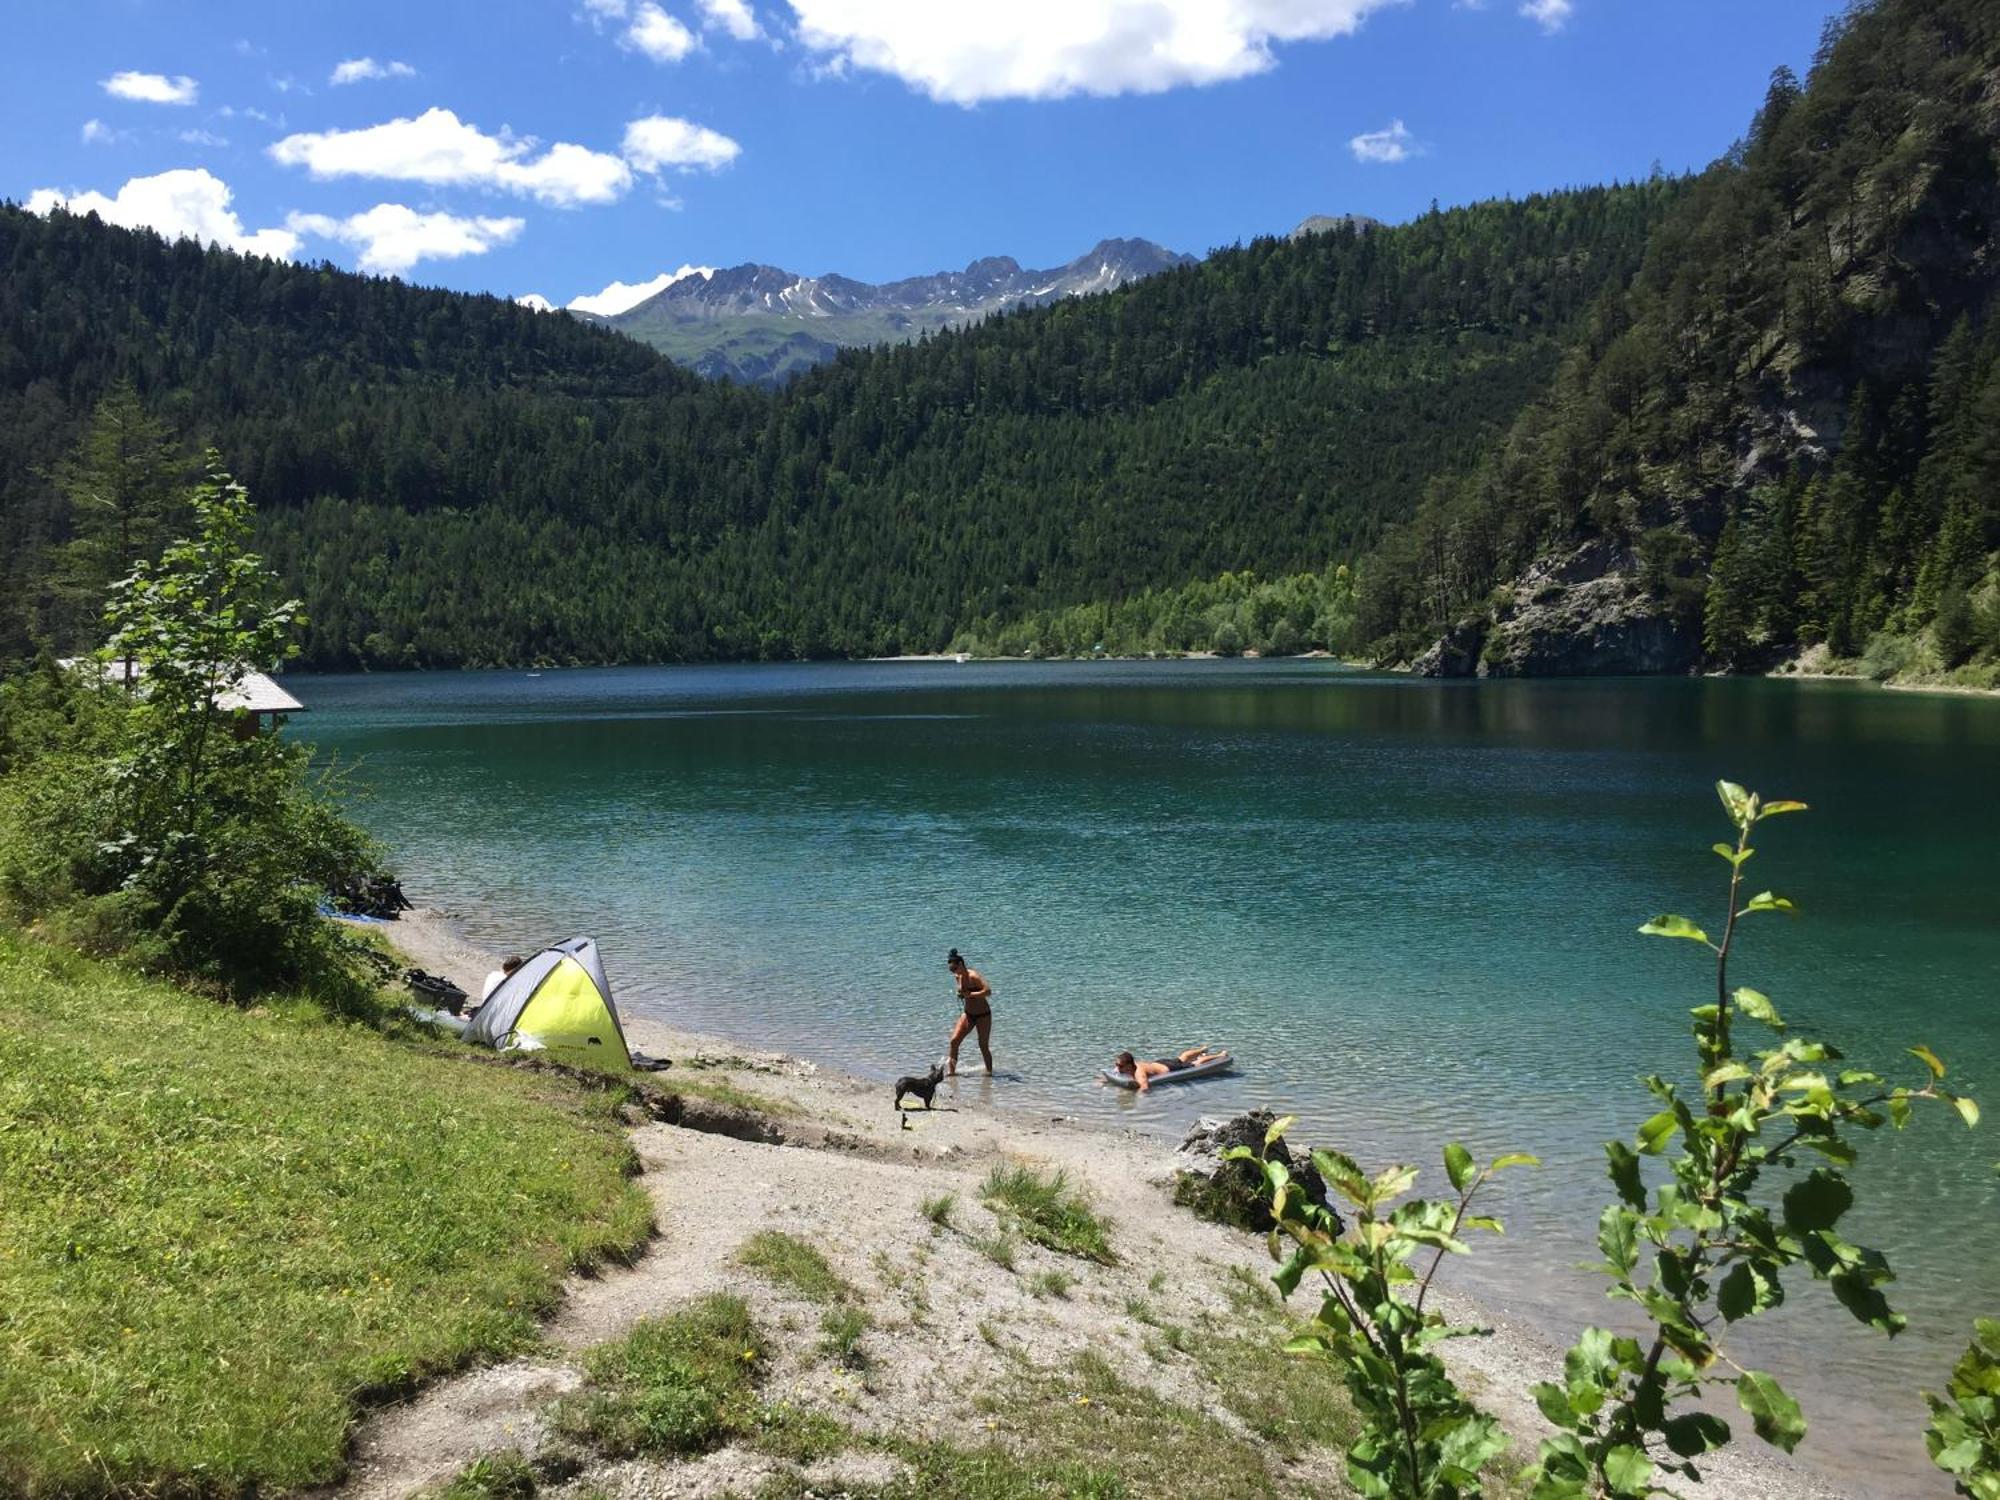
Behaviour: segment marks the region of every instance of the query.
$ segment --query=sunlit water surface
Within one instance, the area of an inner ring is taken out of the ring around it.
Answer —
[[[1431,683],[1302,662],[704,667],[292,679],[311,711],[293,730],[360,767],[362,818],[388,842],[415,898],[456,911],[484,945],[514,950],[583,931],[600,939],[622,1007],[887,1078],[937,1057],[955,1008],[941,958],[955,944],[995,983],[999,1082],[964,1095],[1174,1135],[1198,1115],[1264,1105],[1303,1116],[1298,1134],[1373,1161],[1433,1161],[1446,1139],[1544,1158],[1494,1196],[1509,1233],[1457,1268],[1461,1285],[1566,1343],[1580,1322],[1617,1316],[1580,1272],[1607,1187],[1600,1144],[1652,1112],[1637,1074],[1688,1071],[1687,1009],[1713,990],[1699,949],[1633,933],[1661,909],[1719,922],[1724,867],[1707,846],[1728,832],[1710,786],[1721,774],[1814,807],[1766,827],[1751,873],[1801,904],[1799,922],[1764,917],[1747,932],[1736,979],[1769,991],[1789,1020],[1869,1063],[1894,1064],[1918,1040],[1947,1057],[1955,1086],[2000,1102],[2000,702],[1820,683],[1653,680]],[[1975,1312],[2000,1313],[2000,1142],[1935,1112],[1905,1136],[1868,1141],[1849,1235],[1889,1252],[1911,1329],[1893,1343],[1846,1320],[1823,1288],[1803,1281],[1747,1350],[1803,1396],[1814,1428],[1804,1451],[1861,1495],[1947,1495],[1921,1454],[1919,1383],[1940,1384]],[[1092,1083],[1120,1047],[1154,1054],[1200,1041],[1231,1045],[1241,1072],[1137,1099]]]

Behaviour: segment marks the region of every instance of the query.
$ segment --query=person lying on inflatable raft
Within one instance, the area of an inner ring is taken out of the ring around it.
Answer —
[[[1136,1061],[1131,1051],[1121,1052],[1115,1060],[1116,1073],[1132,1080],[1140,1092],[1147,1092],[1152,1082],[1189,1070],[1224,1061],[1228,1056],[1226,1050],[1199,1046],[1182,1051],[1176,1058],[1142,1061]]]

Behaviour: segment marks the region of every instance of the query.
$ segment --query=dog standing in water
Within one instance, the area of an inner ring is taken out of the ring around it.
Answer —
[[[947,967],[954,977],[956,991],[964,1010],[955,1023],[950,1036],[946,1071],[955,1076],[960,1047],[967,1035],[976,1032],[987,1075],[993,1073],[993,1059],[990,1044],[992,1025],[992,986],[976,971],[972,969],[954,946],[948,954]]]

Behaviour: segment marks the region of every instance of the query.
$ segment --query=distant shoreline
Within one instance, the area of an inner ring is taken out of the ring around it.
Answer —
[[[1083,663],[1120,664],[1190,662],[1332,662],[1351,670],[1388,676],[1414,677],[1407,665],[1385,665],[1318,650],[1286,656],[1266,656],[1252,650],[1229,656],[1205,651],[1132,655],[1095,654],[1075,656],[981,655],[966,653],[914,653],[886,656],[769,660],[745,659],[702,661],[606,662],[560,664],[353,668],[344,669],[292,668],[272,675],[295,678],[373,676],[392,678],[418,672],[481,673],[535,675],[561,672],[685,667],[712,668],[756,666],[1072,664]],[[1878,680],[1860,672],[1779,669],[1766,672],[1692,674],[1718,680],[1793,682],[1837,682],[1895,692],[1989,699],[2000,698],[2000,689],[1945,682]],[[1658,673],[1654,674],[1537,674],[1501,677],[1442,677],[1423,679],[1440,682],[1540,682],[1682,680],[1690,674]]]

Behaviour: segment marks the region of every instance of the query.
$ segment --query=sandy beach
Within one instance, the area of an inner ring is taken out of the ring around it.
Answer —
[[[873,1319],[862,1372],[811,1357],[810,1340],[778,1340],[766,1398],[835,1417],[857,1432],[961,1441],[1023,1442],[1023,1428],[991,1399],[1029,1371],[1055,1378],[1081,1354],[1099,1357],[1125,1382],[1250,1434],[1256,1393],[1232,1388],[1189,1342],[1274,1338],[1284,1315],[1261,1299],[1271,1266],[1261,1239],[1199,1220],[1171,1203],[1175,1153],[1157,1139],[1004,1106],[994,1084],[976,1075],[944,1082],[932,1111],[898,1116],[881,1085],[731,1041],[632,1018],[626,1027],[633,1047],[674,1061],[656,1082],[687,1097],[757,1107],[762,1141],[647,1120],[632,1135],[660,1232],[635,1265],[573,1280],[539,1355],[455,1376],[369,1418],[358,1435],[343,1498],[389,1500],[439,1484],[482,1455],[514,1449],[532,1456],[546,1439],[546,1405],[581,1380],[581,1354],[639,1322],[724,1288],[745,1297],[762,1326],[798,1328],[804,1308],[736,1263],[737,1251],[759,1230],[778,1228],[814,1243],[865,1296]],[[995,1165],[1012,1161],[1064,1171],[1110,1221],[1119,1264],[1102,1267],[1022,1242],[1010,1270],[982,1250],[1001,1224],[979,1198],[979,1183]],[[1562,1352],[1497,1308],[1445,1293],[1445,1311],[1457,1321],[1493,1328],[1492,1337],[1458,1341],[1452,1356],[1465,1382],[1517,1437],[1512,1461],[1526,1461],[1544,1428],[1526,1389],[1560,1372]],[[633,1497],[748,1495],[784,1470],[769,1454],[734,1445],[692,1461],[598,1463],[547,1494]],[[1842,1493],[1750,1441],[1707,1468],[1706,1493],[1771,1500],[1828,1500]],[[419,910],[380,930],[419,967],[449,976],[473,994],[493,962],[438,912]],[[896,1479],[898,1464],[879,1451],[842,1453],[791,1478],[827,1495]],[[1271,1451],[1268,1465],[1280,1490],[1348,1494],[1338,1451]],[[955,1197],[949,1225],[933,1225],[923,1207],[947,1192]]]

